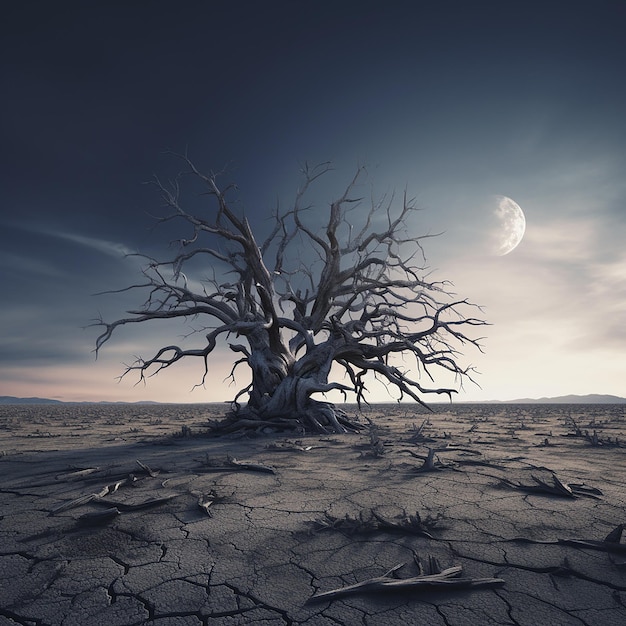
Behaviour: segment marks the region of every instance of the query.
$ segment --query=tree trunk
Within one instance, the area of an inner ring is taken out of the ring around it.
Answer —
[[[327,383],[336,348],[332,340],[315,346],[297,361],[279,356],[266,345],[255,347],[247,358],[252,371],[252,382],[249,392],[249,400],[246,406],[236,406],[225,422],[219,425],[217,430],[232,432],[240,429],[242,424],[245,430],[256,429],[299,431],[326,433],[343,433],[359,431],[360,426],[347,418],[345,412],[331,403],[313,399],[311,395],[344,388],[339,383]]]

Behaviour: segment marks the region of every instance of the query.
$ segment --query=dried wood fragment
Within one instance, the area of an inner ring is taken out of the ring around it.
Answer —
[[[426,427],[429,423],[428,418],[424,419],[419,427],[413,425],[408,441],[413,443],[417,443],[427,441],[432,441],[432,438],[426,437],[424,434],[425,425]]]
[[[66,502],[51,510],[48,516],[52,516],[67,510],[78,507],[93,501],[97,501],[108,495],[116,492],[121,487],[136,481],[136,479],[131,473],[127,478],[119,480],[114,483],[104,486],[100,491],[84,495],[68,502]]]
[[[138,460],[136,460],[136,462],[146,474],[153,478],[159,475],[160,471],[158,470],[152,470],[150,467]]]
[[[114,507],[110,507],[103,511],[92,512],[84,514],[78,518],[77,523],[84,526],[95,526],[104,524],[110,522],[121,514],[118,508]]]
[[[200,495],[197,502],[198,506],[210,517],[213,517],[212,512],[209,507],[213,504],[214,500],[209,496]]]
[[[229,495],[218,495],[215,490],[211,489],[208,493],[193,491],[189,492],[197,498],[197,504],[209,517],[213,517],[211,508],[214,504],[226,501],[235,494],[233,492]]]
[[[53,509],[49,512],[49,516],[52,516],[75,507],[81,506],[90,502],[102,496],[96,493],[92,493],[80,497],[68,502],[66,502]]]
[[[326,600],[362,593],[375,593],[411,589],[420,590],[425,589],[444,588],[461,589],[489,587],[505,584],[505,580],[498,578],[461,578],[462,566],[454,566],[438,572],[426,575],[420,575],[404,579],[392,578],[393,574],[405,564],[399,564],[392,568],[382,576],[377,577],[348,586],[314,594],[307,602]]]
[[[585,496],[595,498],[603,493],[600,490],[580,484],[565,484],[552,472],[549,482],[531,474],[532,484],[526,484],[519,482],[515,482],[505,478],[501,478],[501,483],[514,488],[531,493],[539,493],[574,499],[579,496]]]
[[[245,470],[260,472],[265,473],[275,474],[275,470],[271,467],[260,464],[250,462],[246,461],[240,461],[233,457],[227,457],[227,465],[230,466]]]
[[[574,498],[575,496],[571,488],[565,484],[553,473],[551,477],[552,479],[552,484],[546,482],[533,475],[531,477],[538,486],[540,491],[544,491],[547,493],[553,493],[556,495],[561,495],[567,497]]]
[[[100,467],[96,467],[92,468],[87,468],[56,475],[55,479],[59,481],[69,481],[78,480],[93,473],[100,471]]]

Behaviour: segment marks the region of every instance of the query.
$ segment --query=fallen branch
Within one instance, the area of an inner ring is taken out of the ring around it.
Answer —
[[[86,476],[94,473],[100,471],[100,467],[94,467],[92,468],[87,468],[56,475],[55,478],[58,481],[70,481],[79,480]]]
[[[599,490],[582,484],[564,484],[553,472],[551,475],[551,481],[545,481],[533,475],[530,476],[534,483],[530,485],[512,481],[505,478],[501,478],[501,483],[514,488],[531,493],[538,493],[570,498],[574,499],[579,496],[584,496],[596,498],[603,493]]]
[[[110,494],[114,493],[121,487],[136,481],[137,480],[134,475],[130,474],[127,478],[118,481],[109,485],[104,486],[101,490],[102,491],[84,495],[60,505],[50,511],[49,516],[52,516],[64,511],[81,506],[90,502],[99,500]]]
[[[136,462],[146,474],[153,478],[159,475],[160,471],[158,470],[153,470],[148,466],[138,460],[136,460]]]
[[[432,589],[437,588],[472,589],[502,585],[505,581],[499,578],[461,578],[462,566],[454,566],[438,572],[425,575],[420,575],[404,579],[393,578],[392,575],[406,564],[399,564],[387,571],[383,576],[377,577],[348,586],[314,594],[307,602],[311,602],[342,597],[362,593],[375,593],[411,589]]]

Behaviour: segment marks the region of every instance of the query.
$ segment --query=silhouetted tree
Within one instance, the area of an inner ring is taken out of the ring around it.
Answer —
[[[128,317],[109,323],[98,320],[104,331],[95,342],[97,352],[120,326],[160,319],[207,320],[198,348],[165,345],[147,360],[139,359],[122,374],[138,370],[141,380],[190,356],[204,361],[203,385],[209,372],[209,358],[222,338],[234,338],[228,346],[237,356],[231,374],[242,364],[251,369],[251,382],[236,394],[229,417],[222,424],[223,430],[266,427],[323,432],[345,432],[357,427],[339,407],[312,396],[335,390],[354,393],[358,404],[365,400],[367,374],[371,373],[396,390],[401,398],[407,396],[424,406],[424,394],[452,394],[457,389],[436,386],[433,370],[452,372],[456,386],[473,371],[458,364],[459,348],[467,343],[480,348],[478,340],[467,336],[467,328],[485,325],[483,320],[461,313],[473,306],[464,299],[453,299],[447,283],[429,281],[421,240],[409,232],[407,218],[417,209],[405,195],[396,209],[394,196],[362,206],[362,199],[353,196],[364,169],[359,168],[341,196],[330,204],[321,227],[314,225],[319,214],[304,203],[312,184],[330,170],[328,164],[303,169],[304,180],[289,210],[274,213],[271,232],[259,245],[246,218],[230,204],[231,187],[221,190],[216,174],[204,174],[186,157],[182,157],[190,174],[212,201],[204,216],[183,208],[178,178],[170,186],[154,180],[169,212],[158,221],[182,220],[190,229],[190,237],[180,240],[175,258],[161,262],[150,258],[143,272],[146,281],[126,289],[148,289],[147,299],[141,308],[128,312]],[[212,277],[195,281],[191,273],[200,261]],[[342,369],[344,382],[335,381]]]

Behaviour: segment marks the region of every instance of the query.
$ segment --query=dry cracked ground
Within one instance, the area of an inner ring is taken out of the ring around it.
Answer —
[[[571,625],[608,626],[626,623],[626,545],[620,536],[626,517],[625,417],[623,408],[608,407],[592,416],[552,407],[437,409],[434,415],[412,415],[410,409],[392,406],[371,413],[372,420],[359,435],[288,437],[275,434],[252,438],[209,438],[196,435],[206,420],[207,408],[171,407],[132,408],[3,408],[0,419],[0,625],[141,625],[261,624],[352,625],[428,624],[433,626],[490,625]]]

